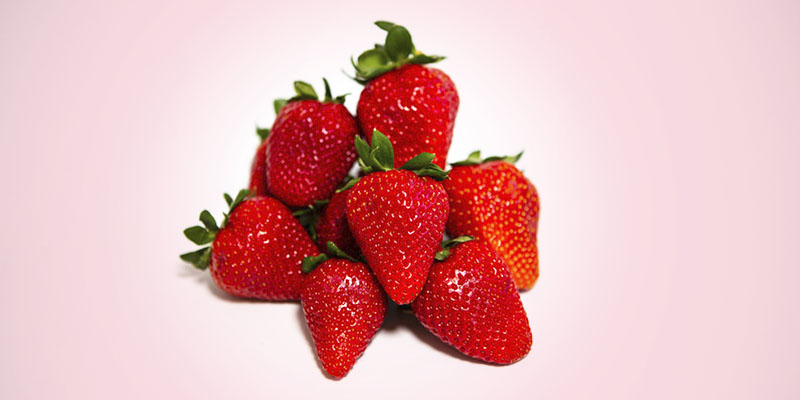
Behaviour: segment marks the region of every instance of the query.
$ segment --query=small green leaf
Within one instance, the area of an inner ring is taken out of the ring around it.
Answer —
[[[301,265],[301,270],[305,273],[310,273],[318,266],[329,259],[327,255],[323,253],[316,256],[308,256],[303,259]]]
[[[369,159],[370,150],[370,146],[364,139],[359,136],[355,136],[355,147],[357,151],[360,160],[367,162]]]
[[[444,180],[448,178],[449,172],[444,170],[436,164],[432,164],[420,169],[412,171],[419,176],[428,176],[438,181]]]
[[[483,163],[495,161],[502,161],[507,162],[513,164],[517,162],[521,157],[523,153],[524,152],[521,152],[517,154],[512,156],[493,156],[483,159]]]
[[[372,165],[386,171],[394,168],[394,155],[392,143],[385,135],[376,129],[375,129],[372,136],[371,145],[372,150],[370,154],[370,159],[376,163]]]
[[[456,245],[467,242],[472,241],[475,239],[473,236],[463,235],[446,241],[441,244],[442,248],[447,249],[454,247]]]
[[[444,261],[448,258],[450,254],[450,250],[448,249],[443,249],[435,254],[435,260],[440,261]]]
[[[215,236],[212,232],[209,232],[206,228],[199,226],[192,226],[184,230],[184,234],[189,240],[198,245],[202,245],[207,244],[212,242]]]
[[[336,190],[336,194],[347,190],[351,188],[357,184],[360,180],[360,179],[361,178],[357,177],[349,181],[343,186]]]
[[[457,162],[450,164],[456,166],[464,166],[480,164],[481,162],[481,151],[477,150],[469,154],[467,159]]]
[[[228,206],[230,207],[233,201],[233,200],[229,194],[225,193],[223,195]]]
[[[332,241],[327,241],[327,250],[330,255],[338,258],[342,258],[347,259],[354,262],[357,262],[357,260],[342,250]]]
[[[400,169],[411,170],[415,170],[420,169],[428,165],[430,165],[435,156],[434,154],[425,152],[419,154],[408,161],[404,165],[400,167]]]
[[[200,220],[204,225],[208,231],[216,233],[219,229],[217,224],[214,218],[210,212],[206,210],[203,210],[199,217]]]
[[[396,26],[394,23],[386,21],[376,21],[375,24],[376,25],[381,29],[388,32],[389,31],[394,27]]]
[[[233,201],[230,205],[229,212],[232,212],[234,208],[238,206],[250,193],[251,192],[247,189],[241,189],[237,194],[236,198]]]
[[[385,44],[386,51],[389,57],[395,62],[407,59],[413,49],[413,43],[410,34],[407,29],[398,25],[396,25],[388,31]]]
[[[321,78],[323,79],[325,90],[325,96],[324,101],[328,102],[333,101],[330,86],[326,78]]]
[[[446,57],[440,56],[431,55],[427,55],[419,53],[413,56],[408,62],[412,64],[422,65],[426,64],[435,63],[444,59]]]
[[[180,257],[182,260],[192,264],[197,268],[203,270],[208,269],[211,251],[211,247],[205,247],[198,250],[180,255]]]
[[[389,57],[383,49],[370,49],[361,54],[358,58],[356,67],[360,75],[369,75],[385,67],[389,64]]]
[[[279,114],[281,109],[288,103],[288,99],[274,99],[273,104],[274,110],[277,116]]]
[[[256,132],[262,142],[268,137],[271,131],[269,128],[262,128],[256,127]]]
[[[302,81],[294,81],[294,88],[297,95],[295,98],[298,99],[314,100],[318,100],[318,96],[316,92],[313,87],[309,84]]]

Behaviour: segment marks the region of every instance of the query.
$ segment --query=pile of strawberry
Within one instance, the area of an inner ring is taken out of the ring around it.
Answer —
[[[201,269],[209,268],[215,285],[235,297],[269,300],[300,300],[323,368],[334,378],[345,376],[381,326],[387,309],[387,297],[402,308],[408,308],[429,331],[466,355],[492,363],[507,364],[518,361],[530,351],[533,336],[517,290],[532,288],[538,276],[537,227],[540,202],[535,188],[513,164],[520,156],[481,158],[479,151],[445,171],[459,100],[455,85],[444,72],[424,65],[443,59],[416,51],[407,29],[383,20],[375,23],[388,34],[385,43],[365,52],[354,62],[356,80],[364,84],[354,118],[343,105],[344,97],[333,97],[325,80],[325,97],[320,101],[312,86],[295,81],[296,97],[275,102],[277,116],[271,129],[258,129],[263,140],[253,161],[250,186],[234,198],[225,194],[229,209],[220,225],[207,210],[199,214],[202,225],[187,228],[183,234],[197,245],[210,245],[180,257]],[[356,161],[359,167],[355,178],[348,175]]]

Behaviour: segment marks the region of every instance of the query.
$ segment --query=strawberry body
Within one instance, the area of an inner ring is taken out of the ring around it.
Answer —
[[[211,253],[210,273],[216,284],[226,292],[239,297],[273,300],[284,300],[299,299],[303,276],[300,268],[303,257],[320,254],[318,250],[306,232],[286,207],[274,198],[263,196],[257,196],[244,201],[236,207],[230,215],[227,224],[219,230],[212,244]]]
[[[266,141],[264,139],[258,147],[251,166],[250,182],[248,187],[251,194],[268,196],[269,193],[267,189],[266,176]]]
[[[374,276],[364,264],[341,259],[330,259],[311,272],[306,278],[303,284],[301,298],[304,314],[315,345],[318,357],[324,369],[333,377],[340,378],[345,376],[365,349],[383,322],[386,310],[386,298]]]
[[[446,261],[434,263],[424,289],[410,307],[421,323],[436,336],[468,356],[499,364],[511,364],[527,355],[532,345],[532,336],[528,319],[507,266],[484,242],[470,241],[453,247]]]
[[[435,254],[442,239],[448,212],[447,196],[441,184],[430,177],[420,177],[407,170],[391,170],[384,172],[374,172],[363,177],[349,191],[347,199],[347,220],[359,248],[384,289],[393,301],[399,304],[409,304],[417,295],[424,284]]]
[[[385,134],[394,145],[395,157],[395,167],[399,167],[422,151],[435,154],[434,163],[444,168],[448,151],[450,146],[459,102],[459,98],[454,83],[445,73],[437,69],[415,64],[408,64],[370,80],[361,92],[357,108],[357,118],[362,133],[367,137],[376,129]]]
[[[346,253],[356,257],[361,253],[351,232],[347,220],[346,203],[348,191],[343,192],[335,193],[323,210],[315,226],[315,230],[317,234],[317,243],[318,247],[322,252],[326,252],[327,242],[333,242],[339,248]]]
[[[469,235],[485,241],[507,263],[518,289],[530,289],[539,277],[537,239],[537,229],[540,207],[538,194],[533,184],[511,163],[503,161],[491,161],[475,165],[455,166],[450,172],[450,179],[443,182],[450,201],[450,214],[447,224],[447,232],[451,237]]]
[[[269,193],[290,207],[298,208],[310,205],[316,200],[328,199],[340,184],[352,166],[357,156],[353,144],[353,139],[359,132],[354,118],[343,105],[335,102],[322,102],[315,100],[299,100],[290,102],[281,108],[266,141],[265,155],[266,163],[266,182]]]

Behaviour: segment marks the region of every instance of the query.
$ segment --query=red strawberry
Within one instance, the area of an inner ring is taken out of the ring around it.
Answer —
[[[265,128],[258,128],[257,133],[261,139],[261,143],[258,147],[252,163],[249,188],[251,194],[256,195],[268,195],[266,180],[266,138],[268,137],[270,130]]]
[[[350,259],[329,259],[324,255],[313,258],[307,258],[304,262],[304,271],[311,271],[307,276],[302,287],[301,300],[307,324],[315,344],[317,355],[324,369],[333,377],[340,378],[344,377],[364,351],[384,320],[387,304],[386,297],[375,278],[366,266],[341,253],[336,253],[334,244],[329,252],[339,256],[344,255]],[[314,269],[315,264],[323,263]]]
[[[331,98],[330,89],[325,80],[326,94],[324,101],[319,102],[312,86],[302,82],[295,82],[296,96],[281,107],[268,138],[266,148],[266,179],[269,193],[291,207],[298,208],[312,205],[314,201],[327,199],[331,196],[347,174],[356,158],[356,153],[352,143],[354,137],[359,134],[355,119],[343,105],[344,97]]]
[[[453,164],[449,180],[443,183],[449,197],[451,211],[447,224],[447,230],[450,236],[470,235],[484,240],[508,265],[518,289],[530,289],[539,277],[537,240],[537,227],[539,215],[539,198],[535,187],[513,164],[522,154],[512,157],[491,157],[481,161],[479,151],[471,154],[467,160]]]
[[[332,242],[346,253],[358,256],[360,251],[350,230],[347,220],[346,207],[347,191],[342,191],[334,194],[323,210],[315,226],[318,247],[321,251],[326,252],[328,242]]]
[[[347,218],[349,226],[364,257],[391,299],[400,305],[410,303],[422,288],[442,237],[448,211],[447,195],[442,186],[436,179],[446,179],[447,173],[431,162],[434,155],[425,152],[411,160],[398,170],[393,169],[393,156],[391,144],[387,138],[376,130],[372,137],[372,147],[359,137],[355,139],[360,158],[359,163],[368,174],[362,178],[356,178],[347,185],[353,185],[347,197]]]
[[[245,199],[249,191],[241,190],[234,201],[226,194],[230,210],[221,227],[217,227],[216,221],[207,210],[199,216],[205,227],[197,226],[187,228],[184,232],[188,239],[199,245],[212,244],[197,251],[181,255],[182,259],[193,264],[200,269],[208,268],[210,259],[210,273],[215,283],[224,291],[234,296],[270,300],[280,300],[299,299],[302,281],[301,264],[304,257],[320,254],[318,250],[307,234],[288,209],[272,197],[260,196]]]
[[[452,81],[443,71],[420,65],[440,61],[443,57],[425,55],[415,49],[409,32],[402,26],[380,20],[377,25],[388,32],[385,45],[363,52],[353,64],[356,70],[356,80],[366,84],[360,96],[357,108],[357,117],[362,134],[366,136],[376,129],[384,133],[393,144],[396,152],[395,167],[399,167],[421,152],[429,152],[435,155],[434,163],[444,169],[450,144],[459,103],[458,93]]]
[[[532,336],[528,319],[507,266],[487,245],[479,241],[469,241],[448,249],[455,242],[444,244],[445,250],[437,254],[437,259],[445,259],[433,265],[424,288],[411,306],[414,313],[421,323],[436,336],[468,356],[499,364],[510,364],[523,358],[531,350]],[[455,243],[470,238],[461,237]]]

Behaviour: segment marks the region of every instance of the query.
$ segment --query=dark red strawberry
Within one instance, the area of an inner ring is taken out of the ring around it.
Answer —
[[[521,155],[514,157],[491,157],[484,160],[480,160],[480,152],[473,152],[466,161],[455,163],[450,173],[450,179],[443,183],[449,198],[451,211],[447,224],[447,231],[450,236],[468,235],[485,240],[509,267],[517,287],[521,289],[530,289],[539,277],[537,238],[537,228],[539,216],[539,198],[536,188],[513,164]]]
[[[181,255],[181,259],[191,263],[200,269],[208,268],[215,283],[224,291],[234,296],[270,300],[282,300],[299,299],[302,281],[301,264],[305,257],[320,254],[309,236],[287,208],[274,198],[259,196],[245,199],[249,191],[241,190],[235,200],[225,194],[230,210],[220,228],[209,212],[204,210],[199,216],[204,226],[193,226],[183,231],[187,238],[199,245],[212,244],[199,250]]]
[[[333,245],[329,251],[335,257],[347,257],[330,259],[324,254],[317,257],[309,257],[304,262],[304,271],[309,272],[302,287],[301,300],[307,324],[315,344],[317,355],[324,369],[334,378],[342,378],[347,374],[383,323],[387,305],[386,297],[377,281],[365,264],[359,263],[339,250]]]
[[[356,70],[356,80],[366,84],[360,96],[357,108],[357,118],[362,134],[367,137],[376,129],[386,135],[395,147],[395,167],[399,167],[421,152],[429,152],[435,155],[434,163],[444,169],[450,144],[459,103],[458,93],[452,81],[443,71],[421,65],[439,61],[444,57],[426,55],[416,50],[409,33],[403,26],[379,20],[376,25],[388,32],[384,46],[379,45],[361,54],[353,64]]]
[[[422,324],[435,335],[468,356],[499,364],[510,364],[523,358],[531,350],[532,338],[529,322],[508,268],[489,246],[480,241],[469,241],[452,246],[470,237],[463,237],[444,245],[445,249],[436,256],[444,261],[434,263],[424,289],[411,305],[413,312]]]
[[[448,204],[446,192],[438,181],[446,178],[448,174],[432,162],[433,154],[423,153],[410,160],[399,169],[393,169],[393,155],[391,143],[381,132],[374,131],[371,146],[360,138],[356,138],[356,147],[359,154],[359,163],[368,175],[350,181],[349,185],[353,185],[347,196],[347,218],[350,228],[363,255],[388,295],[398,304],[410,303],[422,288],[442,237],[448,213]]]
[[[321,251],[327,252],[327,242],[332,242],[346,253],[356,256],[360,255],[360,251],[350,230],[347,220],[346,207],[347,191],[342,191],[334,194],[323,210],[315,225],[316,239],[318,247]]]
[[[251,166],[250,182],[249,187],[250,193],[254,195],[268,195],[266,180],[266,138],[268,137],[270,130],[266,128],[257,128],[257,133],[261,139],[260,145],[258,147]]]
[[[343,105],[344,97],[332,98],[327,81],[325,81],[326,93],[324,101],[319,101],[313,87],[303,82],[294,82],[297,95],[281,107],[268,138],[265,151],[266,157],[266,180],[269,193],[290,207],[297,208],[308,206],[319,200],[329,199],[347,174],[356,158],[356,152],[352,145],[354,137],[359,134],[355,119]]]

